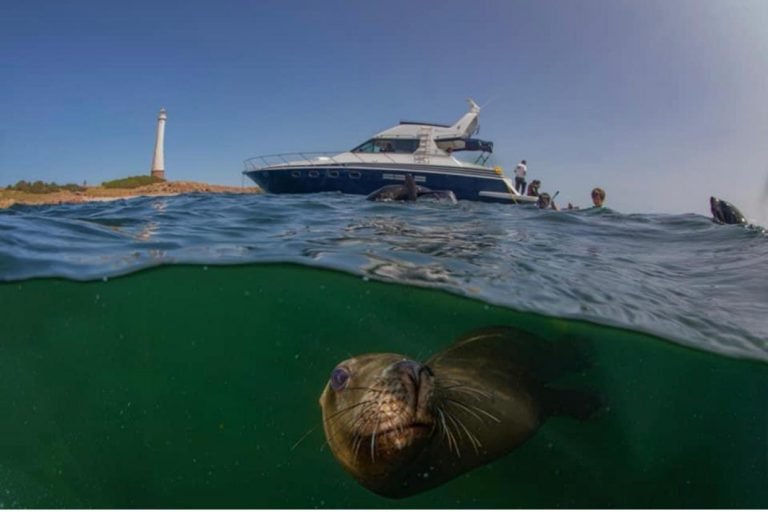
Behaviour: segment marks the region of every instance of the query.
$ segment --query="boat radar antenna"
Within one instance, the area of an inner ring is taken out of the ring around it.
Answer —
[[[481,108],[471,97],[468,97],[467,100],[469,104],[470,108],[470,113],[474,114],[478,114]],[[480,129],[479,123],[478,125],[477,123],[475,129],[468,135],[475,135],[479,133]]]

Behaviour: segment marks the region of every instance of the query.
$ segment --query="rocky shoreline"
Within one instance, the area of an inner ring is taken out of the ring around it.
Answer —
[[[129,189],[119,189],[99,187],[88,187],[83,191],[75,192],[63,190],[49,193],[37,194],[0,189],[0,208],[7,208],[16,204],[37,205],[64,204],[111,200],[144,196],[168,196],[191,193],[237,193],[250,194],[263,192],[259,187],[241,187],[214,185],[199,182],[185,181],[166,181]]]

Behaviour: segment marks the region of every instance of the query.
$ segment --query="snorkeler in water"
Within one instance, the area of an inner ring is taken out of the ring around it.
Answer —
[[[554,201],[554,198],[559,194],[559,190],[555,195],[551,197],[548,193],[545,192],[540,194],[536,203],[540,209],[548,209],[559,210]]]

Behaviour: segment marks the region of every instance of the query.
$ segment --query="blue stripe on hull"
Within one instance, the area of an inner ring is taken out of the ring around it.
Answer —
[[[245,171],[245,174],[267,192],[279,194],[293,194],[327,192],[339,192],[350,194],[368,195],[382,186],[403,183],[402,179],[385,179],[385,176],[398,176],[403,177],[407,174],[411,174],[417,179],[417,184],[435,190],[452,190],[458,199],[491,202],[512,202],[508,200],[482,197],[477,194],[482,191],[507,193],[507,188],[501,178],[495,175],[477,176],[456,174],[454,170],[437,170],[429,172],[422,170],[394,169],[372,169],[344,167],[333,167],[323,168],[314,166],[310,168],[286,168],[265,170]]]

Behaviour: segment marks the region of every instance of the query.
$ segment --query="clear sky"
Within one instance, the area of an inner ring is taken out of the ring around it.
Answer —
[[[751,219],[768,226],[768,0],[716,0],[346,1],[65,1],[5,0],[0,15],[0,186],[26,180],[91,183],[150,171],[158,108],[167,107],[166,177],[240,185],[243,160],[253,155],[294,151],[347,149],[403,119],[451,123],[463,114],[470,95],[482,105],[480,137],[495,141],[495,161],[509,173],[520,158],[529,160],[529,177],[542,179],[544,192],[560,190],[560,201],[587,205],[592,186],[601,185],[608,191],[608,205],[622,212],[708,213],[708,197],[713,194],[735,203]]]

